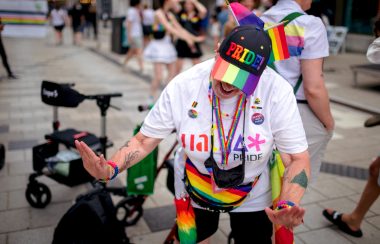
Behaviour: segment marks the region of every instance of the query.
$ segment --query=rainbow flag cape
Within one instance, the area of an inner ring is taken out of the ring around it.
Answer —
[[[272,154],[272,158],[269,165],[270,169],[270,173],[272,189],[272,198],[273,206],[277,206],[281,192],[283,175],[285,170],[280,154],[277,150],[274,150]],[[292,231],[288,229],[283,226],[275,225],[275,244],[294,244],[294,235]]]
[[[193,208],[191,204],[191,201],[189,197],[185,197],[187,198],[176,199],[175,197],[176,212],[177,218],[176,223],[177,221],[179,239],[181,244],[192,244],[196,243],[197,237],[195,218],[195,216]]]
[[[281,23],[280,24],[273,27],[270,27],[267,31],[270,38],[272,42],[272,50],[270,58],[268,62],[268,63],[272,63],[276,61],[283,60],[284,60],[290,57],[286,36],[285,37],[284,25],[285,24]]]

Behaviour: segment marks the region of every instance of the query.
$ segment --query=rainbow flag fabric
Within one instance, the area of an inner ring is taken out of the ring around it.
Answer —
[[[302,51],[304,48],[304,38],[305,30],[303,27],[291,24],[285,26],[284,30],[285,32],[286,40],[288,47],[290,56],[300,56]]]
[[[252,12],[248,9],[242,5],[236,2],[234,2],[230,4],[230,7],[240,26],[241,25],[255,25],[261,28],[261,30],[264,26],[264,22]]]
[[[281,24],[267,30],[267,32],[272,42],[272,50],[270,58],[268,63],[273,63],[273,62],[286,59],[290,57],[287,40],[285,35],[284,26],[285,25]]]
[[[192,244],[196,243],[197,237],[195,218],[195,214],[189,197],[182,199],[175,199],[176,212],[177,218],[178,233],[180,241],[181,244]]]
[[[285,170],[280,154],[276,149],[273,152],[272,158],[269,165],[270,169],[270,174],[272,190],[272,200],[273,206],[277,206],[280,196],[281,192],[283,175]],[[292,231],[288,229],[283,226],[275,225],[275,244],[294,244],[294,235]]]

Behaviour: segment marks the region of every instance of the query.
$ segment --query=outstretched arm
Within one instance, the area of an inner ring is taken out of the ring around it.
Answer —
[[[286,208],[279,211],[274,210],[267,208],[265,210],[268,216],[273,223],[286,226],[286,227],[291,228],[295,227],[302,223],[305,210],[298,206],[303,196],[308,185],[309,180],[310,176],[310,165],[308,153],[306,150],[305,152],[294,154],[290,154],[282,153],[281,157],[285,167],[285,170],[283,178],[283,182],[280,197],[280,201],[290,201],[296,205],[291,208]]]
[[[130,167],[139,162],[144,158],[160,143],[162,139],[153,138],[145,136],[139,132],[122,146],[111,158],[109,161],[114,162],[118,167],[120,172]],[[114,173],[114,169],[110,167],[103,155],[98,156],[83,142],[75,141],[76,146],[82,158],[84,167],[94,178],[99,179],[106,179],[111,177]]]

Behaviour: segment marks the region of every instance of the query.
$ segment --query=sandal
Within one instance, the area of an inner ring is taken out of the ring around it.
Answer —
[[[342,221],[342,213],[336,212],[338,211],[333,211],[332,215],[331,213],[330,215],[326,209],[323,212],[323,216],[335,225],[338,226],[339,229],[347,234],[348,234],[355,237],[362,237],[363,235],[361,229],[355,231],[350,228],[346,223]]]

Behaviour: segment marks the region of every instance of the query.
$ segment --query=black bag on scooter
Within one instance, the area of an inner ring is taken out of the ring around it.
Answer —
[[[53,244],[102,244],[107,243],[120,244],[129,243],[129,240],[125,232],[125,227],[116,219],[116,210],[109,194],[105,189],[95,189],[95,190],[77,198],[76,202],[65,214],[59,222],[54,233]]]

